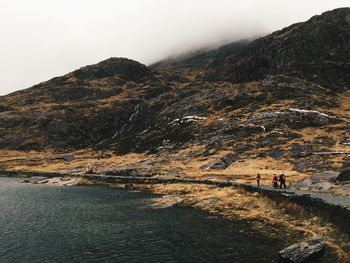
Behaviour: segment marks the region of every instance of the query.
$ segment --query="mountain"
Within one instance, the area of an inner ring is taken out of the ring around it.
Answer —
[[[148,67],[135,61],[124,58],[111,58],[94,65],[88,66],[29,88],[0,97],[0,146],[1,150],[56,152],[72,153],[86,149],[96,152],[112,152],[115,156],[138,154],[153,161],[153,165],[142,165],[157,172],[165,167],[169,168],[175,162],[186,162],[192,171],[200,173],[218,169],[228,171],[244,167],[254,169],[259,165],[265,169],[288,169],[302,173],[328,169],[339,169],[350,165],[349,151],[350,137],[350,102],[350,7],[327,12],[302,23],[295,24],[261,38],[237,42],[210,50],[202,50],[158,62]],[[184,172],[187,168],[180,165],[175,168]]]

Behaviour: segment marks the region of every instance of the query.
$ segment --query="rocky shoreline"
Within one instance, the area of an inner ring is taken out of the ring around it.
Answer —
[[[11,177],[46,177],[51,179],[44,183],[55,184],[59,184],[66,181],[65,177],[72,178],[76,178],[75,182],[71,181],[76,185],[79,184],[82,179],[88,180],[98,184],[122,184],[126,185],[139,184],[143,185],[152,184],[198,184],[211,185],[219,187],[238,187],[250,192],[257,192],[270,198],[279,198],[288,199],[299,204],[321,209],[327,210],[330,208],[344,212],[341,212],[350,216],[350,199],[346,197],[332,196],[324,193],[293,189],[294,190],[275,190],[267,186],[258,187],[251,184],[243,184],[228,180],[206,180],[183,178],[181,178],[148,177],[130,176],[105,175],[74,173],[65,173],[53,172],[51,173],[23,171],[0,171],[0,174]]]
[[[130,185],[137,184],[141,185],[156,184],[199,184],[210,185],[218,187],[232,187],[241,188],[249,192],[256,192],[269,198],[274,199],[284,199],[292,201],[315,210],[316,209],[338,211],[337,214],[343,214],[348,218],[350,218],[350,199],[346,197],[333,196],[323,193],[306,191],[293,189],[294,190],[275,190],[270,187],[264,186],[260,187],[250,184],[243,184],[228,180],[206,180],[183,178],[181,178],[147,177],[129,176],[107,175],[88,174],[76,173],[42,172],[20,171],[0,171],[0,174],[9,177],[44,177],[51,178],[43,183],[62,185],[68,180],[62,178],[70,178],[69,181],[72,185],[76,185],[81,184],[82,179],[99,184],[119,184]]]

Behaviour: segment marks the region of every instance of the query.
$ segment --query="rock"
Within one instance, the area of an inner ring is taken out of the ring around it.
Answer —
[[[295,184],[294,188],[300,190],[324,191],[327,191],[332,189],[335,183],[336,183],[337,177],[339,173],[334,171],[325,171],[323,172],[317,173],[311,176],[305,178],[299,181]]]
[[[198,116],[192,115],[194,116],[190,115],[188,116],[186,116],[180,119],[177,119],[179,118],[173,120],[173,121],[168,124],[172,125],[177,125],[185,123],[192,123],[205,120],[207,118]]]
[[[309,170],[309,169],[313,167],[312,163],[309,162],[309,161],[301,159],[297,159],[293,162],[294,166],[293,164],[293,170],[299,172],[305,172]]]
[[[335,183],[339,174],[339,172],[331,171],[325,171],[323,172],[317,173],[311,176],[312,183],[318,183],[324,181],[332,183]]]
[[[132,166],[127,166],[129,165],[122,167],[118,167],[117,169],[109,171],[105,171],[106,174],[111,175],[117,176],[134,177],[150,177],[154,175],[154,174],[152,171],[148,172],[143,172]]]
[[[16,127],[20,125],[25,120],[24,116],[21,115],[21,113],[18,113],[14,111],[7,111],[9,112],[4,112],[0,114],[0,121],[1,127],[10,128]]]
[[[317,137],[313,140],[313,144],[324,146],[328,148],[329,148],[335,145],[336,143],[336,142],[333,138],[325,136],[321,137]]]
[[[333,184],[332,184],[329,182],[322,182],[312,185],[312,189],[310,190],[315,190],[313,189],[320,191],[327,191],[332,189],[333,188]]]
[[[282,149],[278,148],[272,150],[268,153],[268,157],[269,156],[273,158],[277,159],[282,157],[284,153]]]
[[[309,190],[312,184],[312,182],[311,177],[307,177],[297,182],[296,183],[294,186],[295,189],[300,190]]]
[[[59,186],[72,186],[79,185],[81,178],[76,177],[76,178],[55,177],[54,177],[53,178],[47,179],[40,181],[37,182],[37,184],[45,184]]]
[[[246,125],[241,124],[237,125],[233,125],[232,127],[227,127],[229,128],[224,129],[225,134],[236,134],[243,137],[248,136],[252,134],[265,132],[265,127],[261,125],[255,125],[250,123]]]
[[[318,256],[324,251],[326,245],[322,237],[314,237],[315,238],[295,244],[280,251],[279,254],[280,258],[285,262],[301,263],[306,261],[313,257]]]
[[[290,149],[293,158],[294,157],[301,157],[306,156],[312,154],[313,150],[313,146],[312,145],[307,143],[303,144],[301,144],[293,143]]]
[[[219,200],[218,198],[208,198],[210,199],[205,199],[196,203],[195,205],[194,203],[194,207],[202,209],[206,209],[205,208],[214,206]]]
[[[130,183],[129,184],[125,184],[124,187],[126,189],[133,189],[134,187],[134,185]]]
[[[201,169],[208,170],[223,170],[230,166],[232,163],[238,160],[238,156],[234,155],[233,156],[229,155],[228,155],[212,162],[203,166],[201,166]]]
[[[45,180],[37,181],[36,184],[45,184],[49,182],[49,179],[43,179]]]
[[[343,160],[342,169],[349,169],[350,167],[350,156],[346,157],[344,157]]]
[[[342,185],[341,189],[343,190],[346,195],[350,195],[350,183]]]
[[[341,144],[346,146],[350,146],[350,138],[349,138],[345,137],[347,138],[342,138],[340,141]]]
[[[350,169],[345,169],[347,170],[344,170],[338,175],[337,180],[339,183],[343,184],[347,182],[350,182]]]
[[[316,111],[312,110],[296,109],[292,108],[287,111],[283,111],[267,112],[259,113],[255,115],[249,120],[248,119],[248,124],[255,125],[264,126],[267,130],[271,130],[273,128],[278,128],[286,125],[290,128],[294,128],[315,127],[328,125],[332,122],[331,118],[326,114]]]
[[[31,183],[30,180],[26,179],[27,180],[24,180],[20,183]]]
[[[284,99],[299,98],[304,96],[311,91],[309,91],[310,87],[305,87],[305,83],[304,83],[300,80],[293,83],[291,83],[281,76],[267,76],[262,82],[262,87],[265,93],[266,92],[272,93],[273,97],[279,99]]]
[[[158,208],[156,209],[162,208],[166,208],[171,207],[180,203],[183,201],[183,198],[179,196],[175,195],[166,195],[159,198],[152,199],[152,203],[150,206],[153,208]]]

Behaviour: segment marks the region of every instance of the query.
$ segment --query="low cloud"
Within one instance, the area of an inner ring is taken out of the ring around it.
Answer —
[[[166,57],[193,49],[216,46],[244,38],[265,34],[296,22],[304,21],[316,14],[339,7],[345,6],[349,1],[310,0],[306,1],[298,0],[291,1],[269,0],[265,1],[255,0],[236,1],[218,0],[127,0],[64,0],[56,1],[34,0],[30,1],[20,0],[0,0],[0,30],[1,34],[0,63],[0,94],[5,94],[20,89],[26,88],[55,76],[62,75],[87,64],[93,64],[110,57],[128,57],[149,64]]]

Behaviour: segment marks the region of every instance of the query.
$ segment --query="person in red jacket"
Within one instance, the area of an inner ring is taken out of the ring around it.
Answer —
[[[274,174],[272,181],[274,189],[277,189],[278,187],[278,181],[279,181],[277,176],[278,175]]]
[[[259,173],[258,172],[256,179],[258,188],[259,186],[260,188],[260,181],[261,177]]]

